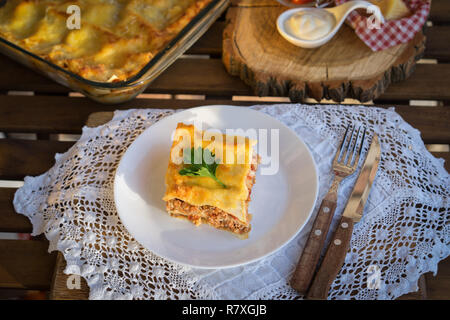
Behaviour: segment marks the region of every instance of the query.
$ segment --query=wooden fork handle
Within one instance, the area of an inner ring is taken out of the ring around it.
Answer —
[[[320,267],[315,276],[312,284],[307,295],[307,299],[326,299],[331,285],[342,267],[349,247],[353,229],[353,219],[346,217],[342,217],[331,241]]]
[[[318,212],[304,249],[297,265],[296,269],[290,282],[290,285],[300,293],[304,295],[307,293],[314,275],[326,238],[336,207],[336,201],[325,199],[322,202]]]

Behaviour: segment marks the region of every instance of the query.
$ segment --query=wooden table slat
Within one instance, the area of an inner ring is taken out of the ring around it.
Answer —
[[[147,88],[145,92],[150,93],[167,93],[172,94],[177,93],[226,96],[239,95],[253,95],[253,90],[237,77],[233,77],[227,73],[220,59],[178,59]],[[450,64],[419,64],[411,77],[403,82],[392,84],[384,94],[380,96],[378,100],[408,100],[412,99],[443,100],[450,100]],[[44,93],[66,93],[71,90],[60,85],[2,56],[0,60],[0,91],[16,90],[21,91],[32,91]]]
[[[221,56],[222,52],[222,34],[226,24],[224,21],[218,21],[213,24],[203,36],[185,53],[188,54],[204,54],[216,56]]]
[[[24,240],[0,240],[0,288],[6,288],[27,289],[32,290],[36,289],[43,290],[49,290],[55,265],[56,253],[48,254],[48,241]]]
[[[412,100],[416,99],[433,100],[450,100],[450,64],[418,64],[414,72],[411,77],[404,81],[392,84],[390,86],[385,93],[380,96],[377,100]]]
[[[73,142],[64,142],[44,140],[28,140],[0,139],[0,155],[8,155],[5,157],[0,157],[0,179],[9,180],[21,180],[27,175],[35,176],[41,174],[49,169],[54,163],[54,159],[55,153],[62,153],[68,150],[73,144]]]
[[[429,20],[440,23],[450,23],[450,1],[446,0],[432,0],[432,3],[430,11]]]
[[[16,96],[0,95],[0,132],[33,132],[56,133],[72,133],[79,134],[90,114],[96,111],[107,111],[124,110],[132,108],[166,108],[171,109],[188,108],[197,106],[214,104],[225,105],[250,105],[256,103],[244,102],[239,102],[228,100],[181,100],[169,99],[165,100],[155,99],[138,99],[118,105],[104,105],[85,98],[57,96]],[[33,108],[34,112],[33,118],[29,116],[30,108]]]
[[[13,188],[0,188],[0,232],[7,232],[28,233],[32,233],[32,225],[27,217],[16,213],[13,206],[13,202],[14,194],[17,189]]]
[[[424,58],[436,59],[440,62],[450,62],[450,52],[449,48],[450,38],[450,26],[433,26],[425,29],[426,43]]]
[[[132,108],[187,108],[204,105],[221,105],[228,104],[245,106],[259,103],[225,100],[172,100],[138,99],[119,105],[108,106],[99,104],[85,98],[72,98],[56,96],[0,96],[0,132],[32,132],[55,133],[81,133],[81,129],[93,110],[106,111],[122,110]],[[450,125],[448,121],[450,117],[450,107],[427,107],[405,106],[396,106],[396,111],[412,126],[421,131],[425,143],[450,143]],[[34,111],[34,117],[29,117],[29,111],[32,107]],[[0,173],[2,167],[1,162],[6,160],[0,160]]]

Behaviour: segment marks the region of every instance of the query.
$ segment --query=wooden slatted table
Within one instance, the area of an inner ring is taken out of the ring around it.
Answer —
[[[246,105],[262,103],[242,81],[227,74],[221,62],[222,34],[226,21],[222,16],[210,29],[183,57],[179,59],[152,84],[137,100],[115,106],[107,106],[90,101],[14,62],[0,55],[0,131],[2,135],[0,141],[0,179],[2,183],[0,190],[0,298],[24,297],[29,298],[84,299],[88,297],[88,289],[83,281],[81,290],[68,290],[65,284],[67,276],[62,273],[64,262],[61,255],[47,252],[48,243],[43,235],[29,240],[6,240],[5,236],[17,233],[29,234],[32,230],[28,219],[14,212],[12,201],[17,185],[13,181],[22,181],[26,175],[38,175],[49,169],[54,163],[54,154],[66,151],[74,142],[60,140],[61,134],[80,134],[82,126],[89,120],[89,125],[99,124],[107,120],[115,109],[142,108],[184,108],[209,104],[223,104]],[[392,85],[374,104],[381,106],[395,106],[398,113],[413,126],[421,131],[423,140],[429,145],[433,154],[446,160],[445,166],[448,172],[450,165],[450,154],[448,150],[450,137],[450,0],[433,0],[429,22],[425,31],[427,42],[424,60],[420,61],[413,75],[406,81]],[[450,258],[439,264],[439,271],[437,277],[427,274],[421,278],[419,292],[402,297],[412,299],[426,298],[437,299],[450,299]],[[270,102],[286,102],[285,98],[270,98]],[[434,152],[437,143],[440,151]],[[10,186],[5,187],[5,180]]]

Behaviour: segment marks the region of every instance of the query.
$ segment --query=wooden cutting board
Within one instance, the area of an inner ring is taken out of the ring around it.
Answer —
[[[361,41],[350,27],[344,24],[334,38],[322,47],[311,49],[299,48],[286,41],[277,31],[276,24],[277,17],[288,8],[273,0],[242,0],[233,2],[227,13],[227,23],[223,37],[223,61],[228,73],[238,76],[255,90],[255,94],[262,96],[289,96],[292,101],[301,101],[309,97],[317,100],[328,99],[340,102],[347,98],[353,98],[363,102],[375,99],[384,92],[391,83],[406,79],[413,71],[417,60],[422,56],[425,46],[425,37],[421,31],[408,43],[399,45],[382,51],[374,52]]]

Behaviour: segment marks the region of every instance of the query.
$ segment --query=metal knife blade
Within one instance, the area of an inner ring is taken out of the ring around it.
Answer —
[[[356,223],[361,219],[364,207],[370,192],[377,171],[381,156],[381,149],[378,136],[374,133],[366,158],[356,182],[353,190],[345,208],[343,214],[343,216],[351,218]]]

